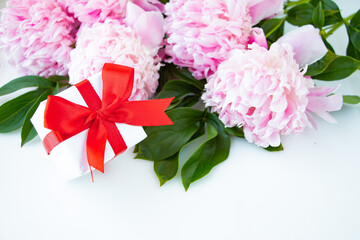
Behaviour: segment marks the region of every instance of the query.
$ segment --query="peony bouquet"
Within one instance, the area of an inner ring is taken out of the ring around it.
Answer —
[[[1,12],[0,35],[0,49],[5,52],[9,63],[25,76],[12,80],[0,88],[0,96],[28,87],[38,88],[19,96],[0,106],[0,132],[5,133],[21,128],[22,145],[34,138],[37,134],[30,120],[43,100],[101,72],[106,64],[123,65],[134,69],[133,84],[126,101],[142,101],[153,99],[173,98],[166,111],[173,125],[144,127],[147,137],[135,146],[136,158],[154,161],[154,169],[162,185],[174,177],[178,171],[180,154],[190,145],[194,150],[187,158],[180,172],[184,186],[187,190],[191,183],[208,174],[214,166],[228,159],[231,137],[240,137],[268,151],[282,151],[281,136],[299,134],[307,127],[316,127],[317,116],[331,123],[337,122],[329,113],[340,110],[343,104],[358,104],[360,100],[359,96],[343,96],[336,93],[337,87],[317,86],[315,80],[330,81],[344,79],[360,68],[360,10],[347,17],[343,17],[339,8],[332,0],[302,0],[296,1],[272,0],[102,0],[8,0],[7,5]],[[345,25],[349,39],[346,56],[337,55],[327,38],[342,25]],[[293,26],[291,31],[285,31],[289,24]]]

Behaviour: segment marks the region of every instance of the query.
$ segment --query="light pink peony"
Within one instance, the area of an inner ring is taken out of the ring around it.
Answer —
[[[96,73],[101,71],[104,63],[115,63],[135,68],[134,88],[130,100],[140,100],[147,99],[153,95],[158,85],[158,80],[159,76],[158,71],[161,64],[156,64],[154,58],[156,51],[148,48],[143,45],[139,36],[134,32],[132,28],[123,26],[116,20],[107,19],[104,23],[96,23],[89,27],[82,28],[77,41],[76,47],[71,53],[71,61],[69,73],[71,83],[75,84],[91,76]]]
[[[212,107],[212,111],[218,112],[220,120],[228,127],[243,126],[246,139],[251,142],[263,147],[276,146],[280,145],[280,136],[285,135],[302,132],[308,124],[306,113],[306,108],[308,104],[307,96],[309,92],[308,89],[313,87],[313,80],[303,76],[304,72],[301,72],[298,65],[294,59],[291,45],[274,43],[269,50],[254,44],[251,45],[249,50],[236,50],[232,51],[230,58],[219,65],[218,71],[208,79],[206,86],[206,91],[202,97],[207,106]]]
[[[125,17],[127,3],[131,1],[127,0],[58,0],[65,3],[69,10],[69,12],[74,13],[75,17],[76,17],[83,23],[91,24],[97,22],[104,22],[106,18],[117,19],[121,19]],[[157,0],[133,0],[134,3],[146,11],[163,11],[163,4]]]
[[[312,78],[303,75],[306,71],[306,65],[319,59],[325,55],[327,51],[317,29],[308,25],[294,30],[286,34],[268,49],[255,43],[249,46],[249,50],[233,50],[229,58],[219,65],[217,72],[209,78],[205,86],[206,90],[202,97],[206,105],[219,114],[219,118],[227,127],[242,126],[247,140],[263,147],[280,145],[280,136],[302,132],[306,126],[316,126],[312,113],[317,115],[329,122],[336,122],[328,112],[340,110],[342,103],[342,96],[333,93],[336,88],[322,87],[315,87]],[[303,45],[299,39],[303,39]]]
[[[257,43],[265,47],[266,43],[265,36],[261,29],[252,29],[252,25],[254,25],[263,19],[273,15],[283,8],[283,4],[284,0],[220,0],[216,1],[210,0],[171,0],[165,5],[166,23],[166,29],[167,39],[166,54],[170,56],[169,61],[183,67],[189,67],[189,69],[198,80],[209,76],[215,72],[219,64],[227,58],[228,52],[234,49],[246,49],[248,44],[258,41],[261,41]]]
[[[251,29],[251,18],[248,12],[247,2],[243,0],[221,0],[217,1],[209,0],[194,0],[190,1],[184,0],[172,0],[165,5],[166,23],[166,32],[169,37],[167,39],[166,53],[171,57],[169,61],[180,66],[189,67],[189,69],[197,79],[201,79],[210,75],[216,71],[218,64],[224,60],[231,49],[245,49]]]
[[[74,32],[75,20],[65,12],[63,8],[55,1],[41,0],[8,0],[7,7],[2,10],[0,29],[0,48],[5,50],[9,58],[9,63],[17,67],[22,74],[30,74],[43,76],[47,77],[53,75],[67,75],[68,65],[70,58],[69,54],[75,41]]]

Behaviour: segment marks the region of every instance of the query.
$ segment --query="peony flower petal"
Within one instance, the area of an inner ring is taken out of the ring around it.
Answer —
[[[133,91],[130,100],[142,100],[147,99],[154,94],[158,85],[160,63],[154,60],[157,51],[152,51],[143,45],[140,38],[131,27],[126,27],[117,20],[107,19],[102,23],[98,22],[86,27],[83,27],[77,39],[76,48],[71,51],[70,56],[71,58],[69,71],[70,83],[75,84],[83,80],[96,73],[101,71],[104,63],[109,62],[133,67],[135,70]]]
[[[287,33],[277,40],[277,43],[284,44],[282,43],[287,43],[291,45],[293,49],[295,59],[301,68],[307,64],[311,64],[322,58],[328,51],[325,45],[322,40],[318,29],[316,29],[311,25],[307,25],[300,27]]]
[[[164,10],[164,6],[160,1],[156,0],[133,0],[133,3],[137,5],[146,11],[158,11],[163,12]]]
[[[168,62],[172,62],[182,67],[188,67],[189,69],[198,80],[209,76],[216,72],[218,65],[228,57],[228,53],[234,49],[246,49],[248,44],[248,40],[251,29],[251,17],[248,13],[248,4],[247,0],[181,0],[171,0],[165,5],[166,23],[165,29],[168,36],[166,48],[166,52],[169,57]]]
[[[236,49],[230,52],[229,58],[219,64],[217,71],[208,78],[208,82],[205,86],[205,92],[202,96],[206,106],[210,106],[213,111],[219,113],[219,119],[228,127],[243,126],[245,137],[249,142],[253,142],[260,147],[277,146],[280,144],[281,136],[290,134],[301,133],[309,124],[306,112],[308,89],[313,87],[313,82],[311,78],[305,77],[293,57],[292,48],[289,44],[280,45],[276,43],[272,44],[269,50],[254,43],[250,45],[247,50],[240,50]]]
[[[248,44],[256,43],[257,44],[260,46],[265,48],[268,49],[267,41],[264,33],[262,29],[260,28],[252,28],[252,30],[251,30],[248,42]]]
[[[252,18],[251,25],[255,25],[265,18],[268,18],[283,10],[283,6],[284,0],[249,0],[249,12]]]
[[[133,27],[135,23],[142,14],[145,13],[145,9],[144,11],[142,8],[135,4],[131,2],[128,2],[126,8],[126,12],[125,23],[129,26]]]
[[[308,100],[307,111],[310,112],[314,113],[326,121],[330,122],[331,123],[336,123],[336,120],[327,112],[337,111],[341,109],[343,103],[343,99],[341,95],[337,94],[335,94],[328,96],[329,92],[330,91],[334,89],[330,87],[316,87],[314,88],[309,90]],[[323,90],[323,94],[321,95],[319,90]]]
[[[163,39],[164,35],[164,20],[163,15],[159,12],[145,12],[145,13],[141,15],[135,23],[133,27],[136,33],[141,37],[142,44],[150,48],[154,48],[158,47],[161,43]]]

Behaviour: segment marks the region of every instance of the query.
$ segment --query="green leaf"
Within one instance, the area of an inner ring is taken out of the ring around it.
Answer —
[[[175,67],[173,71],[176,76],[181,80],[193,85],[193,86],[197,87],[200,91],[203,91],[206,80],[199,80],[195,79],[189,71],[185,68],[177,68]]]
[[[51,95],[55,95],[58,94],[60,89],[59,90],[60,86],[59,88],[59,82],[57,82],[55,87],[52,93],[51,94]]]
[[[30,108],[38,98],[40,96],[44,93],[45,90],[36,90],[24,94],[5,103],[0,107],[0,133],[5,133],[10,132],[19,128],[22,126],[24,119],[27,113]]]
[[[344,95],[343,98],[343,102],[349,104],[356,104],[360,103],[360,97],[355,95]]]
[[[69,79],[69,77],[67,76],[53,75],[54,76],[50,76],[48,79],[51,81],[55,82],[59,82],[68,81]]]
[[[241,138],[245,138],[245,136],[242,128],[236,127],[232,127],[234,128],[225,128],[225,130],[227,134],[235,136]]]
[[[266,148],[262,148],[270,152],[274,152],[283,151],[284,149],[281,143],[280,145],[276,147],[270,146]]]
[[[157,90],[157,92],[160,92],[162,89],[165,83],[169,81],[170,80],[172,69],[175,67],[171,64],[165,64],[165,65],[160,67],[159,74],[159,84]]]
[[[38,107],[41,102],[45,100],[50,93],[50,90],[48,90],[38,97],[26,114],[22,127],[21,134],[21,146],[22,146],[37,136],[37,134],[30,120],[31,118],[34,114]]]
[[[287,21],[291,24],[296,26],[300,26],[312,23],[312,18],[314,10],[314,8],[311,4],[307,3],[303,3],[305,4],[301,4],[294,7],[289,10],[288,13]]]
[[[162,126],[148,127],[144,128],[148,136],[148,137],[139,144],[139,152],[136,157],[137,158],[156,160],[163,160],[172,156],[178,152],[184,144],[185,145],[198,130],[200,125],[200,122],[203,118],[204,112],[190,108],[178,108],[168,111],[167,114],[174,123],[174,125]]]
[[[347,32],[349,37],[349,42],[350,40],[353,46],[354,46],[357,51],[360,51],[360,30],[358,30],[354,28],[350,25],[346,25]]]
[[[324,26],[325,21],[325,17],[324,12],[323,10],[321,0],[314,10],[312,17],[312,19],[314,26],[320,29]]]
[[[340,11],[340,10],[336,3],[335,3],[331,0],[320,0],[322,1],[316,0],[311,0],[310,3],[312,6],[316,7],[321,2],[325,17],[324,27],[325,26],[335,24],[342,21],[342,17]]]
[[[266,20],[262,23],[260,27],[262,28],[266,37],[267,38],[280,27],[284,23],[285,19],[286,18],[278,19],[274,18],[272,19]]]
[[[211,170],[214,167],[228,158],[230,147],[230,140],[228,136],[225,131],[224,125],[220,121],[214,114],[207,113],[207,138],[195,151],[188,159],[181,170],[181,174],[182,180],[185,190],[189,189],[190,184],[208,174]]]
[[[350,26],[351,26],[355,29],[359,29],[360,27],[360,10],[357,11],[357,12],[352,18],[350,22]]]
[[[352,57],[358,60],[360,60],[360,51],[359,47],[360,41],[360,33],[359,35],[360,27],[360,9],[352,18],[349,25],[346,26],[349,39],[349,41],[347,49],[347,55]]]
[[[358,51],[352,43],[353,42],[349,41],[346,54],[348,54],[346,55],[354,58],[358,60],[360,60],[360,51]]]
[[[167,82],[164,86],[162,90],[159,94],[157,98],[164,98],[175,97],[174,101],[175,101],[180,97],[190,94],[201,94],[201,92],[198,88],[193,85],[183,81],[179,80],[174,80]]]
[[[306,71],[305,75],[310,76],[314,76],[319,74],[325,71],[325,70],[330,64],[337,56],[337,55],[330,51],[328,51],[326,55],[321,59],[314,63],[308,66],[307,73]]]
[[[25,76],[13,80],[6,84],[0,88],[0,96],[8,94],[17,91],[17,90],[29,87],[37,87],[43,89],[47,89],[53,87],[54,87],[54,83],[48,79],[42,77],[36,76]]]
[[[353,58],[346,56],[337,56],[326,68],[323,72],[318,75],[313,76],[312,78],[329,81],[336,80],[340,80],[345,78],[349,76],[354,72],[360,68],[360,62]]]
[[[175,155],[167,159],[156,161],[154,161],[154,170],[160,182],[160,186],[164,185],[167,181],[171,180],[176,174],[178,170],[178,154],[175,154]]]

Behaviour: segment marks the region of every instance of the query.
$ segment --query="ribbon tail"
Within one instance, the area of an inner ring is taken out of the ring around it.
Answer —
[[[107,137],[107,131],[104,125],[100,119],[96,118],[89,130],[86,145],[86,149],[87,157],[90,169],[91,171],[91,167],[93,167],[103,173],[104,173],[104,160],[105,148]]]
[[[167,98],[165,99],[160,99],[140,101],[130,101],[124,102],[118,105],[116,109],[110,113],[108,120],[115,122],[119,122],[124,123],[131,125],[138,126],[151,126],[168,125],[172,125],[173,123],[170,118],[166,115],[165,110],[170,104],[173,98]]]

